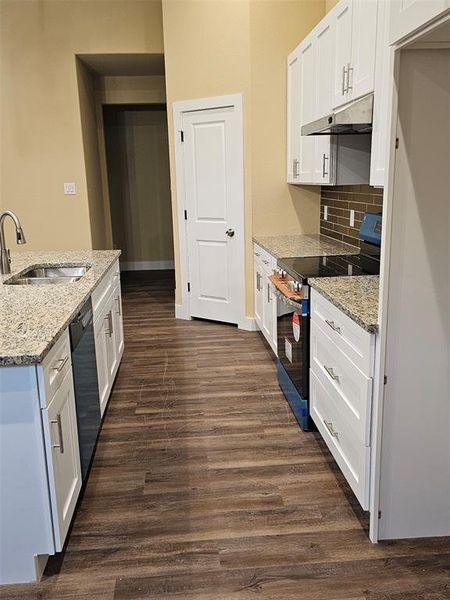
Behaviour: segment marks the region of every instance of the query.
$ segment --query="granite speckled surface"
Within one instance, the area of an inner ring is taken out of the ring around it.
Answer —
[[[378,304],[379,276],[370,275],[372,276],[361,276],[314,278],[309,279],[310,285],[368,332],[375,333],[378,331]]]
[[[44,251],[12,253],[11,275],[0,275],[0,366],[27,365],[40,363],[61,334],[103,277],[106,272],[120,255],[120,251]],[[50,265],[67,266],[90,265],[90,269],[80,280],[72,283],[48,285],[9,285],[5,284],[10,278],[14,278],[29,268]]]
[[[348,254],[358,254],[360,250],[356,247],[319,234],[258,236],[253,236],[253,241],[268,251],[273,256],[277,258],[317,256]]]

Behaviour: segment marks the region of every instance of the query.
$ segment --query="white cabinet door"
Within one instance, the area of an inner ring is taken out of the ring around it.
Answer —
[[[119,281],[113,292],[113,318],[114,340],[116,352],[116,368],[117,370],[123,352],[124,346],[123,318],[122,315],[122,303],[120,282]]]
[[[390,31],[389,40],[390,44],[397,42],[446,12],[450,7],[450,0],[390,0],[391,11],[390,22]]]
[[[255,302],[255,319],[258,325],[261,330],[263,329],[263,270],[261,264],[259,260],[255,259],[254,264],[254,278],[255,286],[254,284]]]
[[[316,28],[314,44],[316,45],[315,58],[316,93],[315,118],[317,119],[325,116],[332,111],[333,79],[334,72],[333,65],[335,50],[335,42],[334,19],[325,17]]]
[[[102,311],[102,312],[94,323],[95,343],[98,382],[99,388],[100,406],[101,414],[103,415],[108,400],[110,389],[110,381],[108,359],[108,353],[107,348],[109,333],[108,334],[109,322],[108,311]]]
[[[267,340],[272,346],[273,342],[273,335],[274,325],[273,318],[272,301],[272,297],[271,288],[267,272],[265,272],[263,279],[263,333]]]
[[[60,551],[62,549],[82,484],[75,401],[72,374],[72,370],[68,369],[66,376],[55,394],[48,407],[42,411],[48,465],[48,469],[55,537],[56,550]]]
[[[353,3],[351,55],[348,77],[348,95],[349,99],[356,99],[374,91],[375,64],[377,29],[377,20],[378,0],[354,0]],[[378,33],[382,36],[382,31]]]
[[[379,2],[377,21],[377,33],[376,54],[374,99],[370,167],[370,186],[384,187],[389,157],[390,139],[389,139],[391,115],[393,84],[394,79],[392,66],[393,58],[393,52],[389,44],[389,7],[386,2]]]
[[[106,359],[108,368],[109,386],[111,389],[118,364],[118,358],[115,339],[114,303],[114,296],[112,295],[107,304],[105,311],[105,316],[106,328],[105,332],[106,346]]]
[[[349,101],[348,83],[348,71],[351,61],[352,37],[352,0],[341,0],[332,14],[335,20],[334,25],[335,36],[334,49],[334,65],[333,88],[333,96],[332,100],[333,108],[342,105]]]
[[[307,124],[315,119],[316,113],[316,97],[315,48],[313,43],[313,39],[309,39],[301,46],[300,57],[301,57],[300,68],[301,110],[301,125]],[[299,178],[299,183],[314,183],[315,159],[315,137],[300,136],[300,155]]]
[[[317,136],[315,139],[315,158],[314,181],[315,183],[324,185],[333,183],[334,157],[332,153],[333,149],[331,142],[331,136]]]
[[[300,77],[300,58],[298,48],[288,57],[287,86],[287,179],[288,183],[299,183],[300,140],[301,106],[300,88],[301,84]]]

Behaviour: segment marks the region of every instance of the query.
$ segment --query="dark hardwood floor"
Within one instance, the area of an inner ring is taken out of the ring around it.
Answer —
[[[275,365],[259,334],[241,331],[228,325],[175,320],[172,274],[163,272],[160,278],[125,278],[123,286],[126,345],[123,359],[105,419],[87,487],[78,509],[64,554],[50,560],[41,584],[1,587],[0,598],[12,600],[180,600],[247,600],[254,597],[275,600],[446,600],[450,599],[450,538],[371,544],[367,537],[367,516],[361,511],[317,433],[301,433],[277,385]]]

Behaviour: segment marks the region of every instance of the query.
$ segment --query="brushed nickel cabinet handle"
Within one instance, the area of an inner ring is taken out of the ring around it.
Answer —
[[[341,328],[334,323],[336,322],[325,319],[325,322],[336,332],[341,335],[342,335]]]
[[[336,438],[337,440],[338,438],[338,432],[334,430],[334,428],[332,422],[326,421],[324,418],[324,423],[331,435],[331,436]]]
[[[293,176],[294,178],[298,178],[299,176],[299,160],[297,159],[293,159]]]
[[[339,382],[339,376],[335,374],[335,373],[332,367],[328,367],[325,365],[324,364],[324,368],[333,381]]]
[[[327,170],[326,169],[326,161],[330,160],[329,159],[329,157],[324,153],[323,152],[322,169],[322,177],[324,178],[329,174]]]
[[[103,318],[108,321],[108,327],[109,327],[106,331],[105,329],[105,334],[109,336],[110,337],[112,337],[114,331],[113,328],[113,324],[112,313],[110,310],[107,315]]]
[[[60,359],[59,358],[57,362],[59,362],[58,366],[52,367],[52,370],[59,372],[61,372],[65,365],[69,359],[69,356],[65,356],[67,357]]]
[[[347,67],[347,83],[346,90],[347,94],[350,90],[353,90],[353,74],[354,68],[348,62]],[[350,84],[350,73],[352,73],[352,84]]]
[[[270,293],[270,285],[268,282],[267,287],[267,302],[269,303],[271,302]]]
[[[257,281],[256,283],[257,287],[257,291],[260,291],[261,290],[260,285],[260,275],[258,271],[256,274]]]
[[[115,300],[116,300],[117,304],[117,312],[118,316],[121,316],[121,305],[120,296],[118,295]]]
[[[345,82],[347,71],[346,67],[344,66],[343,65],[342,78],[342,95],[344,96],[346,92],[347,91]]]
[[[58,448],[60,449],[60,453],[63,454],[64,452],[64,445],[62,429],[61,415],[59,414],[58,414],[55,420],[51,420],[50,423],[53,424],[57,424],[58,438],[59,443],[57,444],[52,444],[53,449],[54,448]]]

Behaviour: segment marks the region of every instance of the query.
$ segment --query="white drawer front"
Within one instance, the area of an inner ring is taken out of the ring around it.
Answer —
[[[316,291],[317,290],[311,289],[311,316],[312,320],[318,322],[325,329],[332,340],[351,360],[367,377],[373,376],[375,335],[364,330],[351,319]]]
[[[370,445],[370,434],[372,391],[372,380],[362,373],[336,345],[323,329],[316,322],[311,321],[311,366],[327,390],[331,397],[335,400],[336,408],[352,429],[355,436],[365,445]]]
[[[258,259],[265,270],[271,274],[273,269],[275,268],[277,263],[277,259],[268,252],[265,249],[254,243],[254,258]]]
[[[93,309],[94,319],[96,318],[98,311],[100,311],[104,302],[111,292],[115,283],[120,277],[119,261],[116,261],[105,274],[100,282],[93,292],[91,296]]]
[[[353,432],[337,409],[335,403],[312,369],[310,375],[310,405],[311,415],[324,440],[364,510],[368,510],[369,500],[369,479],[370,449],[357,439]]]
[[[44,408],[49,405],[55,393],[61,384],[67,372],[71,367],[71,354],[69,333],[68,329],[66,329],[45,358],[39,370],[39,378],[41,381],[41,388],[44,392],[40,405]]]

